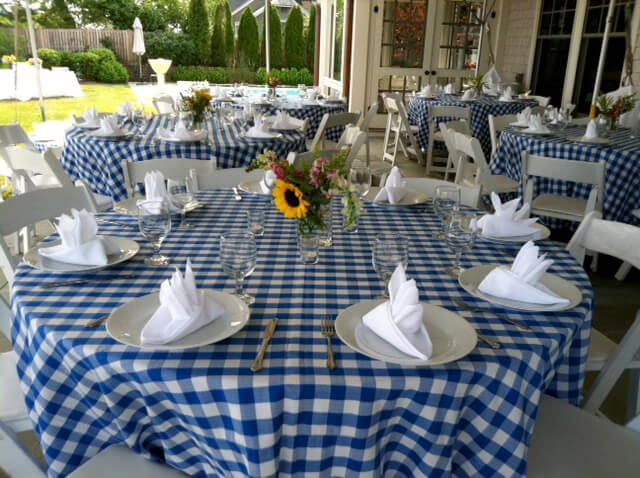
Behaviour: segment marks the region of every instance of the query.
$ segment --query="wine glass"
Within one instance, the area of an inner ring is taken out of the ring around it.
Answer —
[[[452,276],[457,277],[461,274],[464,269],[459,264],[462,253],[470,249],[475,241],[477,232],[476,228],[472,226],[472,220],[477,216],[472,212],[456,210],[451,214],[445,237],[445,241],[448,246],[455,254],[455,260],[454,265],[446,269],[445,272]]]
[[[171,218],[168,204],[163,200],[146,200],[138,204],[138,223],[140,232],[151,244],[153,248],[153,254],[150,258],[145,258],[145,264],[153,266],[161,266],[169,264],[170,260],[169,258],[160,254],[160,250],[162,243],[170,231],[171,227]]]
[[[460,189],[456,186],[443,185],[436,187],[436,196],[434,199],[434,208],[436,213],[440,219],[441,223],[441,230],[434,236],[439,239],[444,240],[449,217],[453,211],[459,207],[460,199]]]
[[[382,297],[388,298],[388,282],[399,263],[406,269],[408,265],[408,241],[407,237],[396,234],[384,234],[376,237],[373,247],[372,258],[372,263],[375,271],[384,283],[384,289]]]
[[[133,112],[132,117],[132,121],[136,128],[136,133],[139,137],[143,135],[143,129],[146,128],[147,122],[147,118],[144,109],[140,109]]]
[[[220,239],[220,261],[225,272],[234,278],[236,287],[235,294],[249,305],[255,303],[255,297],[244,292],[243,287],[243,280],[255,270],[257,249],[255,237],[251,232],[232,232],[222,235]]]
[[[361,198],[365,196],[369,191],[371,187],[372,181],[371,171],[369,167],[365,166],[354,165],[350,168],[348,178],[349,183],[356,188],[358,193]]]
[[[167,189],[172,201],[174,205],[180,209],[181,213],[180,225],[176,229],[184,230],[192,228],[193,226],[185,221],[187,208],[193,204],[194,198],[193,194],[194,190],[192,178],[186,176],[183,181],[179,181],[170,179],[167,182]]]

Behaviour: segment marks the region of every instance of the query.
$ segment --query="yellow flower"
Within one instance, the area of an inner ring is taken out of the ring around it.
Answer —
[[[295,186],[287,183],[279,179],[273,192],[276,206],[287,218],[301,218],[307,216],[307,209],[309,205],[308,201],[304,200],[302,192]]]

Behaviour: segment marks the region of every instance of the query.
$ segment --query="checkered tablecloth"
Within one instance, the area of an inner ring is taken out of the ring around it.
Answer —
[[[293,117],[303,120],[308,119],[309,123],[306,135],[307,139],[313,139],[316,133],[323,116],[327,113],[331,114],[340,113],[347,111],[347,103],[335,104],[325,104],[321,103],[310,105],[305,105],[296,100],[281,99],[274,105],[254,106],[261,111],[270,115],[274,115],[280,110],[285,111]],[[337,143],[344,129],[342,127],[329,128],[326,132],[326,138]],[[216,108],[226,105],[230,105],[236,108],[244,108],[245,102],[236,99],[232,103],[213,100],[213,103]]]
[[[526,454],[542,390],[576,403],[580,396],[591,326],[593,294],[587,275],[561,244],[541,240],[540,246],[556,261],[550,271],[575,283],[583,293],[582,303],[568,311],[556,313],[528,313],[497,309],[468,295],[444,270],[454,259],[446,245],[430,235],[440,226],[433,213],[415,209],[367,205],[357,234],[334,233],[334,246],[321,250],[319,264],[305,267],[297,255],[295,224],[267,205],[264,236],[258,239],[258,264],[244,286],[256,299],[249,324],[234,336],[216,344],[183,351],[146,351],[120,344],[108,336],[104,326],[87,330],[84,325],[126,302],[155,291],[174,269],[147,267],[142,260],[152,252],[149,244],[134,230],[100,224],[101,232],[134,238],[142,245],[138,257],[96,276],[132,274],[136,277],[41,290],[39,284],[83,276],[79,274],[52,274],[19,265],[12,292],[13,334],[22,389],[48,464],[50,477],[63,477],[109,444],[122,443],[145,455],[162,456],[171,465],[197,477],[351,477],[525,476]],[[320,333],[320,322],[355,303],[381,295],[382,283],[371,266],[371,241],[383,231],[407,234],[410,239],[408,275],[416,279],[422,300],[455,311],[469,320],[480,333],[503,344],[497,351],[480,342],[469,355],[451,364],[429,367],[406,367],[374,360],[355,352],[335,337],[333,342],[338,369],[326,369],[327,343]],[[190,256],[199,286],[232,293],[235,287],[218,262],[218,236],[228,230],[246,227],[245,211],[258,206],[261,200],[246,195],[237,203],[228,189],[201,194],[206,207],[188,215],[195,229],[171,232],[161,249],[180,268]],[[481,241],[461,257],[464,268],[485,263],[510,263],[517,250]],[[260,373],[250,371],[267,322],[277,316],[280,320]],[[494,316],[495,310],[527,323],[534,331],[524,332]],[[471,315],[453,304],[457,296],[483,309]],[[107,216],[135,224],[135,218],[109,212]],[[334,232],[338,227],[340,203],[334,205]]]
[[[471,135],[480,141],[485,157],[489,160],[491,153],[491,144],[488,114],[499,116],[509,114],[515,114],[524,110],[527,106],[532,107],[539,105],[535,100],[522,100],[518,99],[513,102],[501,102],[495,97],[483,95],[476,101],[466,102],[460,101],[460,96],[445,94],[433,99],[423,98],[417,95],[412,97],[409,104],[408,115],[409,122],[419,126],[418,141],[421,148],[427,149],[429,141],[429,106],[455,106],[471,108]],[[450,118],[437,118],[437,120],[450,120]]]
[[[509,128],[502,132],[499,145],[490,165],[491,171],[495,174],[505,174],[521,183],[521,191],[525,188],[522,179],[521,152],[525,150],[532,154],[541,155],[555,158],[588,161],[606,160],[603,217],[606,219],[640,225],[640,221],[631,214],[633,210],[640,207],[640,138],[632,137],[629,130],[623,128],[613,131],[610,136],[611,143],[607,145],[596,145],[573,142],[568,139],[569,136],[583,136],[586,126],[567,127],[563,132],[547,136],[534,136],[522,134],[518,130]],[[534,196],[545,193],[550,193],[582,198],[587,198],[591,187],[583,184],[567,182],[544,178],[537,178],[535,182]]]
[[[158,127],[169,128],[176,122],[167,116],[154,116],[144,129],[142,139],[124,140],[112,140],[94,137],[82,129],[74,128],[67,133],[61,160],[62,167],[75,179],[83,179],[87,181],[93,192],[112,197],[115,202],[126,198],[126,192],[121,164],[121,160],[136,161],[164,158],[209,159],[215,156],[218,168],[243,167],[249,165],[255,157],[266,149],[275,150],[281,157],[286,157],[289,152],[303,152],[307,150],[305,139],[299,132],[283,132],[281,138],[270,140],[255,140],[242,137],[241,133],[249,127],[241,128],[238,123],[222,124],[212,119],[206,122],[208,136],[206,141],[191,143],[177,143],[157,140]],[[126,122],[125,128],[133,131],[133,126]]]

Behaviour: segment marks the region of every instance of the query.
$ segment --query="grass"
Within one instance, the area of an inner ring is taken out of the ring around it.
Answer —
[[[116,84],[116,85],[93,83],[82,83],[81,87],[84,93],[83,97],[44,98],[46,120],[64,120],[69,118],[71,114],[78,114],[94,106],[100,111],[109,112],[117,111],[121,103],[128,101],[135,103],[137,99],[128,85]],[[15,120],[17,107],[17,122],[28,132],[33,131],[33,122],[42,122],[38,99],[25,102],[4,100],[0,102],[0,124],[8,124]]]

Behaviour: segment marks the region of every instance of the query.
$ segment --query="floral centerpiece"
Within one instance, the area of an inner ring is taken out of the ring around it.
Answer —
[[[206,113],[213,111],[211,103],[212,97],[206,90],[197,89],[193,90],[193,95],[189,96],[182,96],[182,105],[183,111],[187,111],[191,113],[193,121],[193,129],[200,129],[203,125]]]
[[[348,150],[343,151],[328,158],[320,157],[317,152],[312,163],[304,162],[299,170],[288,163],[287,159],[279,159],[274,151],[265,150],[264,154],[258,156],[247,169],[247,171],[258,169],[269,170],[276,174],[277,179],[273,194],[276,207],[288,218],[298,218],[298,231],[303,234],[309,234],[316,230],[322,230],[326,228],[324,221],[324,212],[333,197],[342,194],[342,213],[345,219],[345,228],[357,224],[357,218],[362,212],[362,203],[355,189],[347,181],[347,169],[346,158]]]
[[[483,88],[487,87],[488,86],[486,82],[484,80],[484,75],[477,75],[468,79],[468,86],[473,89],[479,94],[483,94]]]
[[[269,87],[273,88],[277,88],[280,84],[280,80],[274,75],[270,73],[269,73],[267,77],[267,83]]]
[[[635,95],[624,95],[620,96],[616,99],[605,94],[599,97],[596,106],[599,112],[599,114],[605,116],[610,122],[611,128],[614,129],[617,125],[619,119],[622,114],[631,111],[635,107],[636,101]]]

